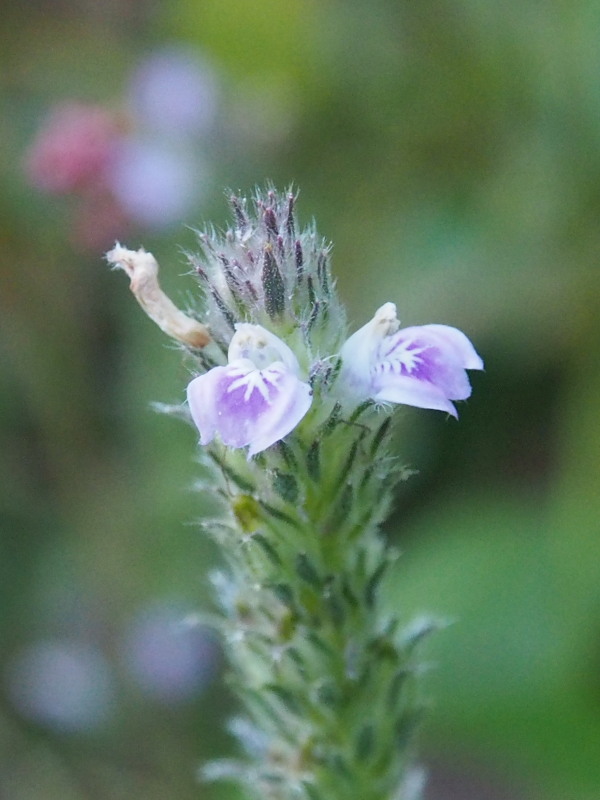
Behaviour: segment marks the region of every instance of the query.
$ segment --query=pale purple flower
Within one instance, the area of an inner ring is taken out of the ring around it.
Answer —
[[[207,687],[217,671],[219,659],[216,641],[208,629],[186,623],[184,610],[176,605],[168,603],[154,603],[141,609],[131,620],[126,628],[122,642],[122,656],[129,673],[139,687],[155,699],[167,705],[172,705],[190,698]]]
[[[166,227],[179,221],[186,216],[202,194],[202,187],[208,184],[208,174],[200,158],[190,150],[162,140],[133,135],[122,139],[107,177],[108,185],[127,216],[139,224],[156,228]]]
[[[394,303],[386,303],[377,311],[372,320],[350,337],[343,346],[341,352],[343,363],[341,378],[343,388],[359,400],[369,398],[377,401],[406,404],[423,408],[446,411],[457,418],[457,412],[452,400],[464,400],[471,395],[471,387],[465,369],[483,369],[483,362],[464,333],[450,326],[433,324],[400,329]]]
[[[188,402],[193,419],[200,432],[200,444],[209,444],[217,434],[224,444],[236,448],[249,447],[249,457],[267,448],[284,437],[297,425],[307,412],[312,402],[311,387],[299,379],[299,364],[294,354],[283,341],[259,325],[240,323],[229,345],[228,366],[218,366],[192,380],[187,389]]]
[[[189,48],[172,46],[152,53],[137,66],[130,80],[129,91],[129,103],[135,116],[145,127],[169,137],[195,136],[208,132],[216,119],[219,92],[216,71],[197,51]]]
[[[15,653],[9,661],[5,674],[6,687],[10,698],[17,710],[25,717],[60,732],[88,731],[106,724],[116,709],[116,696],[114,676],[109,664],[95,645],[80,640],[40,639],[31,642]]]

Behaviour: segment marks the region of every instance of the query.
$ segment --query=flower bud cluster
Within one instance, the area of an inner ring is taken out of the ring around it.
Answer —
[[[265,194],[257,193],[253,202],[254,208],[249,212],[247,200],[234,195],[230,197],[235,223],[222,237],[213,232],[199,234],[203,253],[199,256],[190,255],[190,260],[201,279],[207,297],[207,321],[217,342],[226,350],[239,322],[261,325],[287,342],[295,351],[304,368],[308,367],[308,360],[339,351],[346,325],[343,310],[338,302],[330,269],[329,245],[318,237],[313,227],[301,232],[297,229],[295,212],[296,196],[291,192],[281,196],[271,190]]]

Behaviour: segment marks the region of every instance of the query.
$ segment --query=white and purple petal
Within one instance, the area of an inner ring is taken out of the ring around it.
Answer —
[[[373,399],[382,402],[387,402],[408,405],[426,409],[446,411],[456,418],[458,416],[455,406],[446,396],[443,391],[430,383],[407,377],[400,376],[384,385],[373,395]]]
[[[372,396],[372,373],[373,365],[379,360],[378,351],[381,343],[384,339],[398,330],[399,324],[396,315],[396,306],[392,303],[386,303],[378,309],[372,319],[347,339],[341,350],[342,364],[341,383],[350,394],[357,398],[363,399]]]
[[[201,434],[201,444],[208,444],[217,434],[225,445],[238,448],[249,445],[249,456],[261,451],[283,438],[299,423],[310,407],[312,400],[310,386],[304,383],[281,362],[276,362],[262,370],[257,369],[253,362],[248,359],[238,359],[224,367],[217,367],[194,379],[188,386],[188,402],[193,419]]]
[[[469,369],[482,370],[484,367],[482,359],[477,353],[471,342],[463,332],[454,327],[440,324],[428,324],[414,328],[405,328],[403,332],[418,329],[425,334],[431,334],[446,351],[454,350],[458,361],[464,369]]]
[[[235,325],[236,331],[230,343],[228,351],[228,359],[230,363],[239,359],[250,359],[257,369],[261,369],[275,362],[282,362],[293,374],[298,374],[299,366],[296,356],[290,348],[280,339],[262,326],[248,323],[239,323]]]
[[[467,337],[459,330],[449,326],[434,324],[398,329],[394,305],[388,302],[378,310],[371,321],[349,338],[342,349],[343,369],[341,380],[347,390],[362,399],[368,397],[380,401],[406,404],[429,409],[442,410],[457,416],[452,400],[463,400],[470,396],[472,389],[465,369],[483,369],[483,363]]]

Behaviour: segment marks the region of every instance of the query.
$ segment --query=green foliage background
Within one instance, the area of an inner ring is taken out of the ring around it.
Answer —
[[[22,645],[40,638],[85,636],[100,644],[118,676],[118,703],[104,727],[78,735],[58,734],[24,720],[4,692],[0,700],[0,795],[13,799],[229,797],[195,783],[195,765],[229,747],[222,729],[231,704],[219,680],[188,703],[170,709],[155,703],[127,681],[114,651],[125,623],[137,609],[157,598],[170,598],[193,611],[208,602],[206,575],[216,556],[197,529],[185,524],[202,514],[201,498],[188,490],[196,474],[194,432],[149,410],[150,400],[178,402],[189,377],[177,354],[134,305],[122,276],[109,273],[99,254],[82,256],[68,241],[68,202],[38,195],[24,182],[21,158],[49,106],[66,97],[113,103],[135,63],[152,49],[173,42],[192,44],[210,58],[220,74],[224,93],[240,110],[224,122],[233,129],[267,119],[287,132],[278,138],[230,138],[215,183],[248,191],[267,180],[300,186],[300,218],[316,217],[320,232],[334,242],[333,264],[355,328],[365,322],[379,304],[393,299],[405,324],[444,322],[467,331],[487,363],[457,424],[437,414],[407,408],[397,453],[420,473],[405,484],[387,532],[406,553],[387,586],[390,604],[411,611],[437,611],[455,622],[430,645],[432,710],[423,733],[424,761],[434,766],[429,800],[597,800],[600,792],[600,421],[599,229],[600,200],[600,5],[597,1],[387,0],[169,0],[165,2],[38,2],[5,4],[0,35],[0,247],[1,380],[0,385],[0,659],[4,665]],[[220,192],[169,235],[142,237],[163,265],[163,282],[175,297],[195,290],[176,245],[194,246],[187,224],[225,223],[225,200]]]

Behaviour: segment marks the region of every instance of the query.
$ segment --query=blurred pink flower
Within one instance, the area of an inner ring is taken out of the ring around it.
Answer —
[[[135,227],[160,230],[184,221],[204,199],[212,182],[212,158],[210,154],[217,113],[219,90],[216,70],[192,48],[170,47],[151,53],[138,64],[127,82],[123,99],[116,104],[117,112],[103,106],[72,101],[58,104],[43,123],[25,158],[24,167],[30,183],[42,193],[75,195],[77,203],[70,216],[71,241],[82,250],[106,250],[113,241],[125,237]]]
[[[106,170],[113,158],[120,135],[120,125],[117,115],[100,106],[71,102],[59,105],[53,110],[40,130],[26,157],[25,167],[30,182],[41,191],[58,194],[71,192],[102,181]]]

